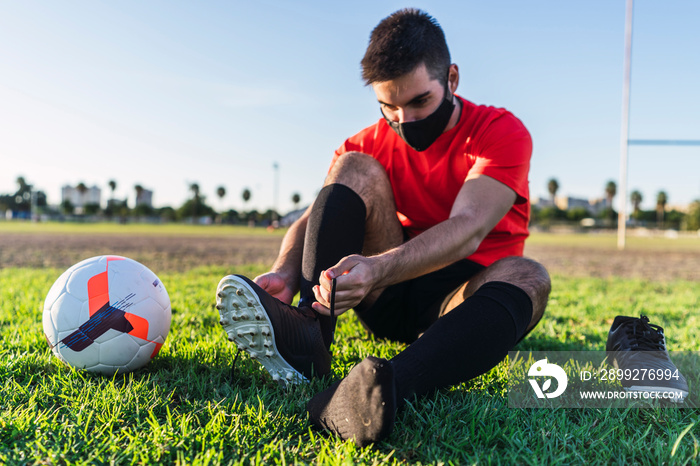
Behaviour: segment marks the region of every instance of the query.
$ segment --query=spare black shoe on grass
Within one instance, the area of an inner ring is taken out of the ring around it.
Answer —
[[[657,398],[679,403],[683,402],[688,393],[689,388],[686,380],[671,360],[668,352],[663,328],[650,323],[648,318],[642,315],[640,318],[621,316],[616,317],[609,332],[606,349],[610,363],[616,368],[623,370],[621,381],[623,388],[630,392],[655,392]]]

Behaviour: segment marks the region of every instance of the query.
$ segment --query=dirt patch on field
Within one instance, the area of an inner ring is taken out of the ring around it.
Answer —
[[[234,266],[259,263],[271,265],[275,259],[281,243],[281,235],[259,235],[224,237],[194,236],[118,235],[104,235],[26,234],[0,234],[0,267],[46,267],[67,268],[84,259],[94,256],[111,254],[125,256],[145,264],[153,270],[165,270],[184,271],[193,267],[206,265],[219,266]]]
[[[575,246],[570,247],[557,245],[526,245],[525,255],[540,262],[549,270],[550,274],[558,274],[579,277],[604,277],[638,278],[659,281],[667,281],[679,279],[688,280],[700,280],[700,251],[690,250],[667,251],[648,249],[632,249],[621,251],[615,249]]]
[[[84,234],[72,235],[55,233],[47,234],[31,234],[1,233],[0,238],[0,267],[47,267],[66,268],[86,258],[98,255],[113,254],[129,257],[148,265],[153,270],[184,271],[196,266],[206,265],[230,267],[248,264],[258,264],[271,265],[278,253],[282,238],[276,234],[235,235],[230,237],[182,236]],[[535,244],[526,246],[525,254],[545,265],[550,273],[574,276],[641,278],[655,280],[672,280],[677,279],[700,280],[700,250],[657,251],[650,249],[620,251],[608,248]]]

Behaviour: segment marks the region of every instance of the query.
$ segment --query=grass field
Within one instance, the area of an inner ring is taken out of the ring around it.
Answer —
[[[51,357],[42,333],[41,316],[45,294],[62,270],[13,267],[0,270],[0,464],[228,464],[315,463],[500,464],[696,464],[700,459],[700,412],[696,409],[509,409],[506,393],[507,367],[505,362],[477,379],[407,406],[400,414],[393,435],[385,442],[363,449],[311,429],[304,411],[305,401],[330,382],[318,381],[288,390],[281,389],[243,353],[238,359],[235,372],[231,371],[235,348],[220,329],[213,294],[219,278],[233,270],[221,267],[198,267],[184,272],[156,271],[168,288],[174,310],[170,336],[157,358],[140,372],[107,378],[72,370]],[[553,276],[553,291],[545,320],[517,350],[603,350],[611,321],[617,314],[634,315],[643,313],[665,328],[671,350],[698,351],[700,293],[694,281],[655,282],[636,279],[569,278],[558,274]],[[402,345],[370,339],[349,312],[341,317],[334,347],[333,379],[339,379],[367,355],[390,357],[402,350]],[[265,271],[265,264],[250,264],[232,271],[252,275]]]

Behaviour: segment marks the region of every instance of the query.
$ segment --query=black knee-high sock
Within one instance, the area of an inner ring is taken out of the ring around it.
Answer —
[[[394,370],[398,402],[417,396],[422,396],[438,389],[464,382],[488,371],[502,360],[525,332],[531,320],[533,309],[529,296],[520,288],[504,282],[487,282],[470,297],[450,312],[436,321],[420,338],[391,360]]]
[[[316,300],[312,288],[319,283],[320,272],[336,264],[343,257],[353,254],[360,254],[363,248],[365,231],[366,207],[361,197],[347,186],[340,184],[331,184],[322,189],[316,199],[307,225],[302,262],[302,275],[300,285],[300,299],[299,306],[309,306]],[[328,348],[331,344],[335,327],[335,318],[319,316],[323,337]]]

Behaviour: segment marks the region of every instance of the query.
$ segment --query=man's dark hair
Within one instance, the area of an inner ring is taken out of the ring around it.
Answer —
[[[361,63],[362,69],[362,77],[367,85],[377,82],[383,82],[395,79],[412,71],[421,63],[425,64],[430,77],[446,84],[449,67],[451,63],[450,56],[443,31],[437,21],[425,12],[412,8],[406,8],[398,11],[384,19],[375,27],[370,36],[370,42]]]

